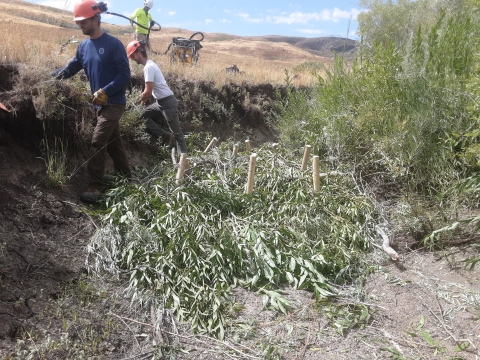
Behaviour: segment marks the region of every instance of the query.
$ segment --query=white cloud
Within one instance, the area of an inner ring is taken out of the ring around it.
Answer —
[[[324,34],[325,32],[324,30],[314,29],[297,29],[296,31],[298,32],[307,34],[312,35]]]
[[[347,19],[351,17],[350,13],[347,11],[339,10],[338,8],[334,8],[333,12],[331,16],[331,20],[334,22],[337,22],[341,19]]]
[[[237,16],[242,18],[243,19],[247,22],[252,23],[263,23],[265,20],[261,18],[252,18],[246,13],[238,13]]]
[[[226,19],[222,19],[222,23],[231,23],[231,21]]]
[[[362,11],[353,8],[349,11],[339,10],[341,9],[335,8],[334,9],[332,15],[332,21],[337,22],[341,19],[351,19],[356,21],[358,14]]]
[[[172,16],[176,14],[176,12],[174,11],[169,11],[168,14],[170,16]]]
[[[213,20],[211,19],[206,19],[205,21],[205,25],[206,23],[207,25],[213,23]]]
[[[279,24],[285,24],[289,25],[294,24],[307,24],[313,21],[325,21],[338,22],[343,19],[351,19],[356,21],[358,15],[361,11],[353,8],[348,11],[346,10],[341,10],[335,7],[333,10],[326,9],[319,12],[311,12],[305,13],[298,11],[292,12],[290,13],[284,12],[277,16],[271,16],[255,18],[251,18],[248,13],[238,13],[237,16],[240,17],[246,21],[252,23],[260,23],[265,22]]]
[[[226,13],[229,14],[231,13],[231,11],[227,9],[223,11]]]
[[[352,19],[356,21],[357,21],[358,15],[363,12],[367,12],[371,10],[366,11],[364,10],[360,10],[353,8],[351,10],[352,15]]]
[[[298,24],[296,23],[307,24],[309,21],[313,20],[317,21],[322,20],[328,20],[330,16],[326,11],[320,13],[314,12],[316,13],[303,13],[297,11],[289,14],[283,13],[279,16],[275,16],[269,17],[269,22],[280,24]]]

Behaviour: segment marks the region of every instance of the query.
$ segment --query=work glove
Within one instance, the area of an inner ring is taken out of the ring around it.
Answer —
[[[108,99],[108,95],[100,88],[100,89],[96,91],[93,95],[92,102],[93,104],[102,106],[106,103]]]
[[[150,28],[154,26],[155,26],[155,21],[151,21],[150,24]]]
[[[56,70],[51,73],[50,74],[51,77],[56,80],[62,80],[64,75],[64,68],[61,68]]]

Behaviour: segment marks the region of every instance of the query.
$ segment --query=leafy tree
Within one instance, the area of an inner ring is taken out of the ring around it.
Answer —
[[[359,17],[360,31],[364,40],[352,65],[339,56],[320,78],[317,89],[308,94],[292,93],[285,105],[278,122],[282,139],[298,147],[301,141],[307,141],[326,161],[338,164],[352,163],[364,173],[381,173],[410,191],[420,191],[432,194],[440,192],[443,188],[468,175],[468,171],[458,162],[459,145],[444,143],[451,135],[463,134],[475,127],[480,109],[474,90],[477,86],[478,40],[480,36],[480,23],[473,4],[459,1],[405,0],[391,1],[370,0],[361,2],[371,10]]]
[[[396,44],[397,48],[402,48],[414,38],[416,32],[421,28],[425,33],[433,26],[437,19],[437,15],[442,8],[449,12],[453,11],[461,5],[462,0],[419,0],[415,1],[407,0],[361,0],[360,5],[368,10],[358,15],[359,29],[359,33],[365,43],[371,45],[375,43],[380,43],[386,45],[392,42]]]

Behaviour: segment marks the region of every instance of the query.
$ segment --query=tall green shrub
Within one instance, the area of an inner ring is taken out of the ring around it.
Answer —
[[[285,103],[278,123],[282,138],[295,146],[300,146],[302,141],[314,145],[316,151],[328,161],[336,163],[350,163],[368,173],[382,171],[390,177],[411,189],[437,192],[443,184],[449,183],[464,175],[462,168],[457,167],[453,154],[444,141],[451,133],[461,133],[471,128],[475,122],[471,111],[473,99],[467,91],[466,85],[475,73],[476,57],[480,27],[471,14],[464,11],[455,12],[438,9],[437,17],[429,29],[418,28],[408,43],[400,46],[396,42],[376,41],[363,43],[351,67],[340,57],[336,58],[334,65],[326,71],[326,76],[319,80],[317,88],[309,95],[294,93]],[[297,99],[303,95],[303,102]]]
[[[360,0],[360,6],[369,10],[360,13],[358,17],[359,27],[359,34],[364,41],[369,44],[380,43],[387,44],[394,43],[400,49],[407,45],[407,44],[420,26],[428,32],[431,27],[435,23],[438,12],[443,9],[450,13],[456,12],[465,0],[418,0],[414,1],[408,0]]]

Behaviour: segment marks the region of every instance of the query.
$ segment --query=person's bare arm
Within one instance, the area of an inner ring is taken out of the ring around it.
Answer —
[[[152,96],[153,90],[153,82],[145,82],[145,88],[142,94],[141,95],[141,99],[140,101],[142,105],[145,105],[146,101]]]

